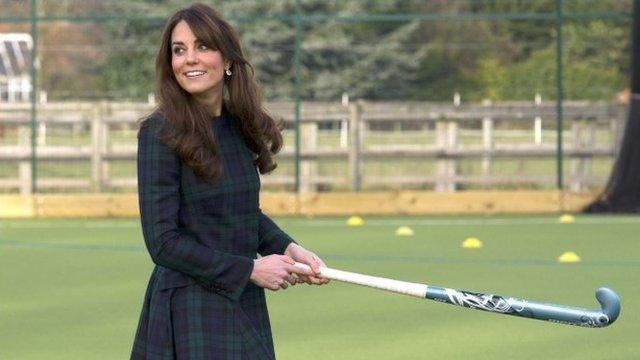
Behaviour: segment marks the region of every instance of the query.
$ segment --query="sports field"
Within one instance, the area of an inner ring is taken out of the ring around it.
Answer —
[[[300,242],[321,255],[331,267],[410,281],[586,307],[598,307],[594,294],[597,287],[605,285],[617,291],[622,300],[622,312],[616,323],[604,329],[588,329],[493,314],[335,282],[323,287],[299,286],[268,295],[277,356],[284,359],[640,359],[640,286],[640,217],[618,216],[577,216],[574,224],[559,224],[555,216],[499,217],[365,217],[364,227],[346,227],[344,218],[283,218],[276,221]],[[124,359],[128,356],[144,292],[152,264],[144,248],[138,220],[0,220],[0,359]],[[565,251],[573,251],[583,259],[580,263],[560,264],[555,259]],[[461,242],[472,235],[484,242],[481,249],[462,249]],[[393,231],[402,224],[412,227],[416,234],[411,237],[396,237]]]

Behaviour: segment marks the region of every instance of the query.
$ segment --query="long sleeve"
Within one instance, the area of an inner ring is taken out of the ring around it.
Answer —
[[[259,228],[259,239],[260,243],[258,252],[264,256],[274,254],[283,254],[286,248],[291,242],[296,243],[291,237],[282,230],[266,215],[260,211]]]
[[[162,119],[158,117],[151,117],[143,123],[138,136],[138,182],[139,202],[142,226],[145,243],[154,263],[167,268],[178,271],[193,278],[198,282],[215,290],[233,300],[237,300],[248,282],[253,268],[253,259],[229,254],[211,248],[199,242],[178,225],[180,206],[180,189],[181,163],[177,154],[159,141],[155,133]]]

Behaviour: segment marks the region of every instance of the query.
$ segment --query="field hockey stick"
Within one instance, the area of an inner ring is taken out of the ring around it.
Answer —
[[[480,293],[396,280],[350,272],[324,267],[320,267],[320,275],[328,279],[361,285],[416,297],[429,299],[454,305],[487,311],[495,313],[548,321],[558,323],[587,327],[604,327],[613,323],[617,318],[621,309],[619,296],[611,289],[604,287],[599,288],[596,292],[596,298],[601,305],[601,309],[591,309],[555,304],[539,302],[491,294]],[[309,266],[295,262],[295,266],[306,270],[310,270]]]

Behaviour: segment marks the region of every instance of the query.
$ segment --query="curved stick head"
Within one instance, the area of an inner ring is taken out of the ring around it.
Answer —
[[[601,325],[599,326],[605,326],[609,325],[615,321],[618,317],[621,309],[620,300],[619,296],[612,290],[605,287],[600,287],[596,292],[596,298],[600,304],[602,309],[603,315],[606,315],[606,320],[603,316],[599,321]]]

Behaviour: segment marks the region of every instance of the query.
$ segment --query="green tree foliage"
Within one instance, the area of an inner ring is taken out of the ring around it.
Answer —
[[[338,100],[344,92],[351,97],[378,100],[450,100],[455,92],[461,93],[463,100],[472,101],[488,98],[496,101],[513,99],[532,100],[537,92],[547,99],[555,98],[556,55],[555,11],[556,1],[492,0],[421,1],[417,0],[299,0],[303,16],[300,54],[302,87],[300,95],[305,100]],[[188,3],[180,0],[96,1],[84,1],[82,13],[90,13],[90,7],[98,13],[150,16],[155,18],[98,23],[103,33],[93,38],[107,49],[101,56],[90,57],[92,72],[85,77],[100,91],[113,97],[143,99],[153,90],[153,63],[164,19],[168,14]],[[617,17],[575,17],[565,19],[563,25],[563,56],[565,97],[571,99],[611,99],[627,85],[629,37],[629,19]],[[294,63],[296,36],[294,18],[297,9],[295,0],[235,0],[212,4],[231,20],[238,31],[266,98],[288,100],[294,98]],[[606,0],[564,0],[563,11],[568,14],[630,13],[630,1]],[[59,71],[44,70],[46,86],[65,83],[64,76]],[[429,18],[384,20],[374,16],[382,14],[426,14]],[[52,2],[47,10],[53,13],[61,11]]]
[[[104,86],[108,93],[114,93],[126,98],[145,99],[149,93],[153,92],[153,86],[155,67],[155,58],[162,29],[161,24],[132,22],[121,24],[105,24],[109,37],[118,46],[113,46],[107,54],[102,75]]]
[[[569,99],[610,100],[627,85],[626,78],[628,71],[629,21],[617,19],[592,19],[580,20],[568,18],[563,20],[563,78],[564,96]],[[512,50],[508,56],[497,56],[491,55],[479,62],[478,73],[481,80],[484,96],[495,100],[532,99],[537,93],[548,99],[556,97],[556,46],[555,19],[530,21],[511,20],[496,28],[496,32],[508,36],[510,46],[504,48]],[[484,10],[509,13],[516,12],[535,14],[555,12],[556,1],[551,0],[531,2],[524,1],[496,0],[487,4]],[[568,1],[564,2],[563,12],[576,14],[585,13],[630,12],[630,4],[618,1]]]

